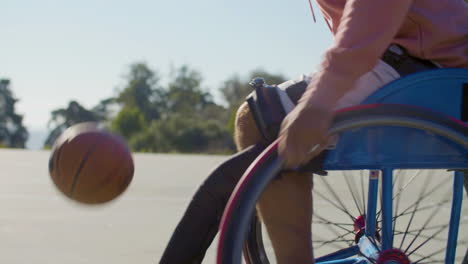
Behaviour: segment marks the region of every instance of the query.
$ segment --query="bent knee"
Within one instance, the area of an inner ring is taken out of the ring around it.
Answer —
[[[313,174],[306,172],[282,172],[280,176],[269,183],[262,194],[262,197],[265,197],[281,199],[286,199],[289,197],[293,197],[296,195],[302,195],[308,192],[311,192],[313,187]]]
[[[301,217],[308,217],[308,215],[312,209],[312,198],[313,178],[310,173],[288,172],[283,172],[281,176],[268,184],[257,202],[257,208],[261,220],[270,224],[277,222],[290,221],[290,216]]]
[[[244,149],[249,146],[258,143],[262,141],[262,137],[260,132],[258,129],[254,118],[247,103],[248,102],[244,102],[238,109],[235,120],[235,125],[234,138],[237,149],[240,150]]]

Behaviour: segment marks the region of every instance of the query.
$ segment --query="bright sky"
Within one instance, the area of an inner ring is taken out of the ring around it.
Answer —
[[[92,107],[102,99],[112,96],[116,88],[123,84],[122,77],[130,64],[142,60],[165,76],[173,65],[177,67],[185,63],[202,73],[205,86],[213,91],[226,79],[236,73],[244,76],[250,71],[259,67],[274,73],[281,73],[290,78],[313,71],[323,51],[331,42],[331,36],[316,6],[317,23],[314,25],[307,0],[239,0],[235,1],[217,0],[180,1],[153,0],[3,0],[0,12],[0,78],[11,78],[13,92],[19,100],[17,111],[25,116],[25,125],[31,130],[45,129],[52,110],[66,105],[73,99],[88,107]]]

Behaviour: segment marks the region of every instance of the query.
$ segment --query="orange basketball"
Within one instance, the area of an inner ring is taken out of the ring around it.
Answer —
[[[71,199],[84,203],[91,204],[95,204],[107,202],[115,198],[125,191],[133,178],[134,168],[133,160],[130,152],[124,140],[117,136],[99,129],[96,123],[89,122],[75,125],[67,129],[63,133],[56,141],[53,148],[49,162],[49,172],[52,179],[59,190]]]

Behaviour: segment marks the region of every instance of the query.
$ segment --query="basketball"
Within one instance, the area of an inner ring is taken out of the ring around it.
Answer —
[[[124,140],[116,135],[106,131],[99,129],[97,123],[89,122],[78,124],[70,127],[62,133],[53,146],[49,162],[49,172],[53,182],[60,191],[68,197],[79,202],[89,204],[98,204],[110,201],[117,197],[125,191],[133,178],[134,168],[133,160],[130,152]]]

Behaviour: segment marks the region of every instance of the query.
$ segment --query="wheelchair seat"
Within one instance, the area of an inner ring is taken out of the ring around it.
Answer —
[[[462,69],[450,68],[448,69],[439,69],[422,72],[410,75],[394,81],[383,87],[367,98],[362,104],[384,103],[403,104],[417,106],[432,110],[452,117],[461,120],[463,111],[466,111],[468,97],[468,69]]]
[[[444,138],[420,129],[401,127],[367,127],[341,134],[336,148],[327,152],[323,169],[330,170],[372,169],[393,168],[419,169],[430,168],[457,168],[466,166],[467,149]],[[367,98],[358,108],[363,105],[380,104],[386,104],[409,105],[426,109],[429,114],[433,112],[438,115],[443,115],[452,120],[466,120],[466,115],[468,88],[468,69],[437,69],[410,75],[394,81],[383,87]]]

